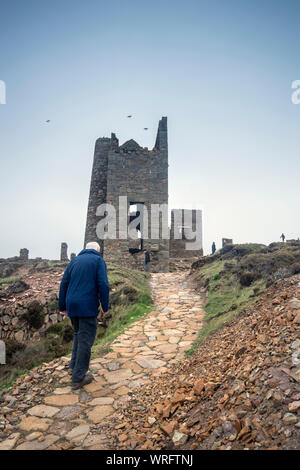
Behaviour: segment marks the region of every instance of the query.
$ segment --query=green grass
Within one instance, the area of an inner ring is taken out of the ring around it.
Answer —
[[[0,286],[7,285],[19,280],[23,277],[21,276],[10,276],[12,277],[0,278]]]
[[[203,263],[195,266],[192,276],[193,281],[201,287],[206,287],[207,299],[205,307],[206,312],[204,326],[187,354],[193,354],[199,344],[212,333],[221,327],[226,322],[232,319],[236,314],[255,301],[261,293],[272,280],[273,275],[283,268],[288,270],[289,276],[300,271],[300,244],[274,243],[268,246],[251,243],[226,246],[220,250],[212,257],[203,258]],[[243,286],[245,277],[248,272],[253,281],[249,287]]]
[[[11,368],[13,369],[9,370],[5,377],[1,377],[0,382],[0,391],[1,391],[9,387],[20,377],[28,372],[26,369],[19,369]],[[0,365],[0,373],[1,371],[1,367],[5,367]]]
[[[95,358],[101,356],[110,350],[110,343],[121,334],[128,326],[141,318],[153,309],[153,304],[149,288],[147,284],[148,274],[128,269],[111,268],[108,272],[112,292],[111,297],[111,307],[112,319],[109,320],[108,327],[99,329],[95,343],[92,349],[92,357]]]
[[[205,309],[206,313],[204,320],[204,326],[193,343],[190,349],[185,354],[192,355],[200,344],[211,334],[222,326],[226,322],[232,319],[236,314],[255,301],[260,293],[264,290],[266,284],[264,279],[260,279],[254,282],[248,287],[242,287],[234,271],[238,261],[231,259],[230,262],[233,267],[228,270],[224,270],[225,260],[216,259],[216,260],[205,265],[192,275],[193,280],[201,285],[208,283]]]
[[[211,280],[216,277],[220,275],[219,274],[224,268],[224,261],[217,259],[217,260],[211,263],[206,264],[197,272],[192,276],[194,281],[204,278],[204,279],[208,278]]]
[[[128,326],[141,318],[149,312],[150,312],[153,307],[152,303],[140,303],[134,304],[120,311],[113,319],[108,327],[105,331],[96,341],[92,349],[92,358],[100,357],[110,351],[110,345],[113,340],[123,333]]]

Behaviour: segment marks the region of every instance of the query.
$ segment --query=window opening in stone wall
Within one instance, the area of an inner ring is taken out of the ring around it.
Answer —
[[[129,242],[129,252],[132,254],[139,252],[143,250],[143,242],[141,230],[141,223],[138,223],[136,227],[135,227],[137,234],[137,238],[136,240],[130,239]],[[138,202],[130,202],[129,207],[129,221],[130,223],[139,217],[143,217],[143,209],[144,203]]]

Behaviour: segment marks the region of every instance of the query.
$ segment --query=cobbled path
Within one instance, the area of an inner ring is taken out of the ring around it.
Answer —
[[[111,351],[104,356],[91,361],[90,368],[95,380],[80,391],[72,392],[67,371],[69,358],[63,358],[43,366],[42,373],[54,377],[56,386],[51,393],[39,400],[35,400],[19,414],[19,409],[16,414],[19,419],[14,431],[0,443],[0,449],[38,450],[49,449],[111,449],[109,435],[104,431],[112,417],[117,417],[119,409],[125,404],[141,385],[148,383],[157,375],[168,370],[169,366],[181,360],[202,327],[204,312],[202,298],[189,286],[185,273],[158,273],[151,275],[150,282],[155,309],[126,329],[111,345]],[[34,374],[23,378],[24,396],[26,387],[34,378]]]

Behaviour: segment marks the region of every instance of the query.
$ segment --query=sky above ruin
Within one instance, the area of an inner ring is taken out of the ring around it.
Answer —
[[[0,257],[17,256],[21,247],[29,248],[31,257],[58,258],[62,240],[68,243],[70,253],[82,250],[95,139],[115,132],[121,144],[132,137],[142,146],[153,148],[159,119],[168,115],[169,145],[169,208],[203,209],[203,237],[205,253],[209,253],[212,241],[220,248],[222,237],[232,238],[237,243],[251,242],[268,243],[278,240],[283,231],[288,238],[300,238],[299,195],[299,140],[300,106],[291,103],[292,82],[300,78],[299,39],[300,1],[192,0],[140,0],[32,1],[0,0],[0,79],[6,83],[6,105],[0,105],[1,207]]]

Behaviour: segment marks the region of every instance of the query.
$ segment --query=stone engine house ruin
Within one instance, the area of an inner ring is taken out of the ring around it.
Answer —
[[[113,132],[110,138],[104,137],[96,140],[90,189],[84,245],[91,241],[98,241],[101,247],[101,251],[107,261],[135,268],[142,268],[144,261],[144,250],[149,250],[151,258],[151,270],[155,272],[168,272],[169,268],[170,245],[172,252],[177,253],[180,257],[184,256],[182,243],[164,236],[163,220],[168,220],[161,210],[158,218],[152,219],[151,205],[168,205],[168,140],[167,117],[163,117],[159,122],[155,145],[152,151],[142,147],[132,139],[120,146],[116,136]],[[112,239],[108,237],[103,240],[97,236],[97,225],[101,219],[97,213],[97,208],[103,203],[110,203],[116,210],[116,238]],[[136,239],[125,236],[120,227],[119,220],[120,210],[119,205],[120,195],[128,207],[122,208],[126,211],[127,225],[139,216],[140,222],[136,226]],[[202,256],[202,236],[201,238],[201,247],[193,252],[194,256]],[[141,227],[146,223],[148,227],[148,237],[143,237],[143,231]],[[155,238],[151,238],[151,229],[155,227],[157,231]],[[175,229],[171,227],[171,235]],[[189,258],[192,253],[187,253]]]

